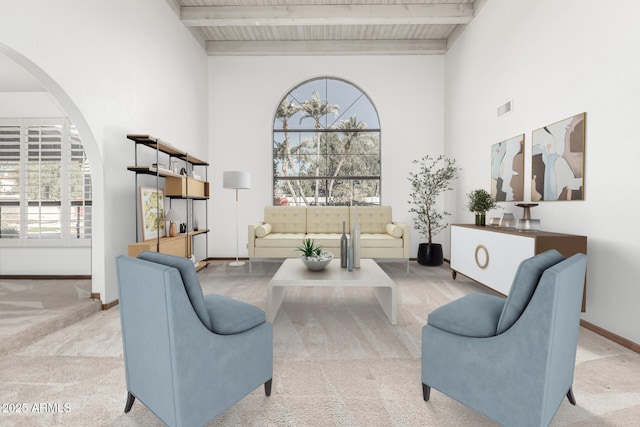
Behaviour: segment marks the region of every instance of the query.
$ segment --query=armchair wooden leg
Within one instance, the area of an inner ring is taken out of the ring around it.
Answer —
[[[127,402],[126,403],[125,407],[124,412],[127,413],[130,411],[135,400],[135,396],[128,392]]]
[[[567,393],[567,397],[570,403],[575,406],[576,405],[576,401],[572,391],[572,388],[570,388]]]
[[[272,379],[269,379],[265,384],[264,382],[265,394],[266,396],[270,396],[271,395]]]
[[[423,383],[422,385],[423,393],[423,397],[424,401],[429,401],[431,387]]]

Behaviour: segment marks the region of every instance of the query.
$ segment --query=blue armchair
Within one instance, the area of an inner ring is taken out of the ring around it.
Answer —
[[[508,298],[504,298],[480,293],[468,295],[443,306],[432,312],[422,331],[422,369],[423,399],[429,401],[431,387],[441,392],[499,423],[508,426],[548,426],[565,396],[575,405],[572,389],[586,261],[586,255],[577,254],[565,260],[557,251],[551,250],[523,261],[517,271]]]
[[[272,325],[267,322],[264,311],[254,306],[219,295],[203,295],[193,263],[187,259],[151,252],[143,252],[138,259],[120,255],[116,260],[125,366],[128,396],[124,412],[129,412],[136,398],[168,426],[188,426],[203,425],[264,383],[266,396],[270,396],[273,370]]]

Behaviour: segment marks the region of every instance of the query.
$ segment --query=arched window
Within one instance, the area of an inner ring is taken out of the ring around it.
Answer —
[[[381,169],[380,126],[377,112],[373,104],[366,94],[352,84],[339,78],[324,77],[305,82],[292,89],[279,103],[275,114],[273,129],[274,205],[380,205]]]

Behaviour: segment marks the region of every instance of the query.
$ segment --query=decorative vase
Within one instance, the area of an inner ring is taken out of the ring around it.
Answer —
[[[352,240],[350,240],[348,248],[347,265],[348,272],[349,271],[353,271],[353,249]]]
[[[435,243],[430,244],[426,243],[420,243],[418,251],[417,262],[422,265],[431,266],[437,266],[442,265],[444,261],[443,254],[442,245]]]
[[[353,268],[360,268],[360,227],[358,214],[357,207],[354,209],[355,215],[354,223],[351,232],[351,236],[353,252]]]
[[[174,221],[170,222],[169,232],[169,236],[171,237],[175,237],[178,234],[177,229],[177,225]]]
[[[480,226],[485,226],[486,224],[486,213],[476,213],[475,216],[475,225]]]
[[[342,268],[346,268],[348,267],[347,263],[348,251],[348,240],[346,234],[346,223],[347,222],[343,221],[343,228],[340,245],[341,267]]]
[[[514,228],[516,225],[516,221],[514,215],[511,213],[504,213],[500,221],[500,227],[509,228]]]

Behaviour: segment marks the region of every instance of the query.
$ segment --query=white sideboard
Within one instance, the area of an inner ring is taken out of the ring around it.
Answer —
[[[515,274],[520,263],[525,259],[550,249],[557,249],[565,258],[578,253],[587,253],[587,237],[583,236],[539,231],[521,231],[491,226],[480,226],[461,224],[451,225],[451,250],[450,265],[454,280],[458,272],[504,295],[508,294]],[[586,281],[582,308],[585,312],[586,290]]]

